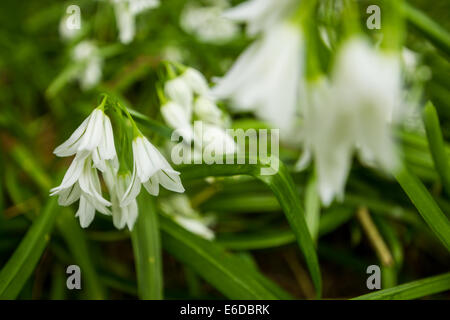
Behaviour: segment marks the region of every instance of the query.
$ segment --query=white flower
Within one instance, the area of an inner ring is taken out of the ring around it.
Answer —
[[[80,84],[83,90],[87,90],[94,87],[101,80],[102,74],[102,66],[103,62],[102,58],[99,53],[98,49],[92,42],[86,41],[81,42],[74,48],[72,56],[73,60],[80,65],[81,68],[76,76],[80,82]]]
[[[128,44],[134,39],[135,33],[135,19],[136,15],[146,10],[159,6],[159,0],[114,0],[114,9],[116,18],[116,22],[119,30],[119,37],[120,41],[124,44]]]
[[[70,16],[65,15],[60,21],[59,28],[59,33],[62,39],[65,40],[69,40],[73,39],[78,35],[80,34],[81,30],[81,28],[70,27],[68,26],[69,18]]]
[[[244,2],[237,6],[226,11],[223,16],[229,19],[241,22],[247,22],[247,33],[250,35],[254,35],[259,32],[268,30],[291,14],[298,4],[298,0],[279,0],[275,1],[271,0],[250,0]]]
[[[143,184],[145,188],[150,194],[155,196],[159,194],[159,183],[168,190],[181,193],[184,192],[184,188],[179,177],[180,173],[174,170],[158,150],[143,136],[139,136],[134,139],[132,145],[134,162],[133,167],[133,172],[130,184],[121,201],[121,206],[126,206],[134,200],[140,192],[141,184]]]
[[[205,7],[189,4],[184,7],[180,17],[180,25],[186,32],[194,35],[201,41],[211,43],[223,43],[235,37],[239,30],[237,24],[229,19],[222,16],[223,6],[219,5]]]
[[[205,123],[200,123],[203,125],[194,125],[195,139],[202,139],[201,145],[203,146],[205,153],[209,154],[213,153],[216,155],[222,155],[235,153],[237,150],[237,146],[235,142],[231,136],[222,128],[218,126]]]
[[[206,80],[202,73],[201,73],[197,70],[193,68],[188,67],[183,73],[180,78],[190,87],[192,91],[199,95],[201,95],[208,96],[210,93],[210,89]]]
[[[183,137],[185,141],[189,142],[192,141],[193,135],[191,121],[191,114],[183,107],[177,103],[172,101],[169,101],[161,107],[161,112],[164,119],[167,124],[172,128],[178,130]]]
[[[74,132],[69,139],[55,149],[54,152],[57,156],[64,157],[75,155],[75,156],[60,185],[50,190],[50,196],[59,195],[58,203],[63,206],[67,206],[80,199],[79,208],[76,216],[80,218],[80,225],[84,228],[88,226],[93,220],[96,210],[107,215],[111,214],[107,207],[111,206],[110,202],[103,198],[99,179],[96,168],[104,170],[109,166],[117,167],[117,160],[113,134],[111,124],[109,119],[100,108],[96,108],[83,122]]]
[[[84,228],[88,226],[92,221],[96,210],[107,215],[111,214],[107,207],[111,206],[110,202],[102,197],[100,183],[96,169],[92,167],[92,160],[89,154],[83,152],[77,154],[65,175],[60,186],[50,190],[50,196],[59,195],[58,203],[63,206],[68,206],[80,198],[79,209],[76,216],[80,218],[80,225]]]
[[[193,92],[191,88],[184,79],[180,77],[175,78],[170,80],[166,82],[164,87],[165,95],[171,100],[175,102],[184,108],[186,113],[190,115],[192,111]]]
[[[212,124],[222,126],[224,121],[223,120],[223,116],[222,112],[212,100],[203,96],[199,96],[201,97],[196,98],[194,104],[194,113],[197,117],[197,118]]]
[[[275,25],[264,33],[261,39],[252,44],[237,60],[233,66],[223,78],[219,79],[218,84],[212,89],[214,97],[231,99],[235,110],[240,111],[254,111],[257,116],[279,128],[285,128],[289,126],[295,116],[298,102],[299,91],[303,68],[303,56],[304,50],[302,33],[298,26],[287,22]]]
[[[174,195],[165,200],[161,201],[161,207],[164,212],[171,217],[180,225],[187,230],[204,238],[208,240],[212,240],[215,236],[213,231],[209,227],[212,221],[207,217],[203,217],[196,211],[192,207],[188,197],[184,195]]]
[[[115,227],[119,229],[123,229],[126,225],[130,231],[132,230],[137,218],[138,214],[138,205],[136,199],[133,199],[130,203],[125,206],[121,206],[120,202],[124,195],[127,189],[130,184],[132,178],[130,172],[122,173],[118,173],[113,167],[109,167],[109,170],[106,171],[104,177],[110,193],[111,194],[112,212],[113,223]]]
[[[104,114],[103,110],[96,108],[83,122],[74,132],[69,139],[55,149],[53,153],[60,157],[64,157],[71,156],[77,153],[85,153],[92,154],[92,158],[94,162],[95,167],[103,171],[105,160],[113,160],[116,156],[113,133],[111,123],[109,117]]]
[[[396,165],[396,159],[393,140],[391,136],[391,126],[401,113],[402,99],[401,77],[399,63],[395,56],[380,52],[370,47],[364,39],[354,38],[345,43],[339,52],[333,70],[330,83],[325,80],[317,83],[306,90],[310,95],[307,106],[304,110],[305,138],[305,146],[314,159],[318,173],[319,191],[322,201],[325,205],[329,205],[336,196],[339,200],[343,198],[346,180],[351,167],[352,156],[356,152],[364,163],[382,168],[387,171],[393,171]]]

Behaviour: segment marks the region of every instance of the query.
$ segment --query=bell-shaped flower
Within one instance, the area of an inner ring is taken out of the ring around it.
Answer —
[[[165,95],[171,100],[175,102],[181,106],[185,109],[185,113],[191,116],[192,112],[193,91],[183,78],[179,77],[170,80],[166,82],[164,87]]]
[[[100,108],[96,108],[82,123],[73,133],[70,138],[54,150],[54,154],[60,157],[64,157],[71,156],[77,153],[84,153],[91,154],[95,167],[103,171],[106,160],[113,160],[116,156],[116,151],[114,143],[114,138],[110,119]]]
[[[172,128],[177,130],[183,137],[186,142],[191,142],[193,137],[193,133],[191,121],[191,114],[183,107],[177,103],[173,101],[169,101],[161,107],[161,113],[166,123]]]
[[[130,203],[122,207],[120,202],[124,195],[131,181],[131,175],[130,171],[118,173],[114,167],[108,165],[108,169],[104,173],[104,178],[109,191],[111,195],[112,210],[112,217],[114,226],[118,229],[123,229],[126,225],[131,232],[138,216],[138,205],[136,199],[133,199]]]
[[[302,33],[298,25],[287,22],[282,22],[269,29],[240,56],[232,67],[224,77],[218,80],[217,84],[212,90],[213,95],[218,98],[231,98],[232,106],[236,111],[253,111],[257,116],[278,128],[285,128],[289,126],[296,114],[300,87],[302,78],[304,46]]]
[[[184,80],[186,84],[190,87],[192,91],[198,95],[208,96],[210,93],[210,89],[206,80],[202,73],[195,69],[190,67],[188,67],[183,73],[180,77]]]
[[[247,33],[252,36],[262,31],[269,30],[272,26],[285,19],[295,9],[298,4],[298,0],[279,0],[275,1],[271,0],[250,0],[241,3],[237,6],[225,11],[223,15],[224,17],[235,21],[247,23]]]
[[[378,167],[389,172],[395,169],[397,163],[391,129],[393,123],[401,114],[402,99],[401,76],[398,62],[395,57],[373,49],[364,39],[358,38],[348,40],[343,45],[338,53],[332,72],[330,81],[323,79],[307,88],[309,99],[303,111],[304,121],[304,135],[306,154],[310,154],[315,163],[318,176],[318,187],[322,202],[326,205],[330,204],[334,198],[343,199],[346,181],[351,167],[353,156],[356,152],[365,164]]]
[[[142,136],[138,136],[133,141],[132,145],[134,162],[133,167],[133,171],[130,184],[121,200],[121,206],[127,206],[136,198],[140,191],[141,183],[151,195],[157,196],[159,193],[159,185],[161,185],[168,190],[181,193],[184,192],[184,188],[179,177],[180,173],[174,170],[157,148],[152,145],[148,140],[148,139]]]
[[[194,113],[198,119],[200,119],[209,123],[219,125],[219,126],[223,125],[224,120],[223,119],[223,114],[216,104],[213,100],[204,96],[200,96],[195,99],[194,106]]]
[[[124,44],[128,44],[134,39],[136,31],[136,25],[135,18],[136,20],[136,15],[144,11],[159,6],[159,0],[114,0],[114,8],[116,19],[117,26],[119,30],[119,37],[120,41]]]
[[[79,208],[76,216],[80,218],[80,223],[83,228],[87,227],[92,221],[96,210],[109,216],[110,212],[107,207],[111,206],[110,202],[103,198],[99,178],[96,169],[92,167],[92,158],[87,152],[77,153],[66,173],[60,186],[54,188],[50,190],[50,196],[59,195],[58,203],[63,206],[67,206],[80,199]]]
[[[76,77],[79,81],[82,89],[87,90],[92,88],[101,81],[102,73],[102,68],[103,60],[100,54],[98,49],[92,42],[88,41],[83,41],[78,44],[74,49],[72,54],[72,58],[75,63],[79,64],[80,68],[77,72]]]

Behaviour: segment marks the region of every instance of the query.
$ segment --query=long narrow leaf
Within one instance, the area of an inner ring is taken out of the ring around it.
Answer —
[[[450,223],[448,219],[441,210],[425,187],[418,178],[408,171],[407,168],[401,168],[395,175],[397,180],[430,228],[443,244],[450,250]]]
[[[0,272],[0,299],[15,299],[34,270],[50,238],[50,234],[52,230],[58,210],[56,210],[56,199],[50,199],[47,203],[42,213],[34,222],[16,250]]]
[[[446,273],[441,275],[431,277],[415,281],[397,286],[392,288],[380,290],[375,292],[354,298],[356,300],[406,300],[415,299],[445,291],[450,290],[450,273]]]
[[[137,275],[138,293],[140,299],[150,299],[154,300],[163,298],[162,256],[161,258],[160,238],[157,213],[156,212],[154,201],[148,193],[141,193],[139,200],[139,208],[143,208],[140,213],[132,232],[132,242]]]
[[[162,231],[162,243],[165,250],[166,250],[177,259],[194,270],[197,274],[203,278],[227,297],[231,299],[278,299],[277,295],[268,289],[266,285],[260,281],[260,276],[254,276],[258,272],[230,253],[226,252],[221,246],[215,243],[201,238],[187,231],[167,217],[160,215],[160,223]]]
[[[448,158],[446,153],[438,116],[435,108],[431,102],[428,102],[424,110],[424,122],[430,150],[434,163],[436,169],[440,177],[446,192],[450,195],[450,166],[448,162]]]
[[[298,244],[304,256],[316,290],[317,295],[321,296],[321,275],[316,251],[306,223],[303,209],[300,202],[300,198],[297,192],[293,181],[286,167],[280,162],[279,170],[276,174],[270,175],[261,175],[260,170],[263,165],[240,164],[232,164],[222,165],[218,164],[208,165],[187,165],[180,168],[184,179],[204,178],[210,176],[251,175],[265,183],[272,191],[278,200],[289,223],[297,239]]]

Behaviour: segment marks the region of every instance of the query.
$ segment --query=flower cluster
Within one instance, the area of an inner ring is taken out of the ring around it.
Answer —
[[[58,196],[58,203],[63,206],[67,206],[79,200],[79,208],[76,215],[80,220],[80,224],[83,228],[88,227],[95,217],[95,211],[108,215],[112,214],[114,225],[121,230],[126,224],[131,231],[138,215],[138,208],[136,198],[140,192],[141,183],[150,194],[157,196],[159,192],[159,184],[169,190],[180,193],[184,191],[178,172],[173,169],[156,147],[151,144],[148,139],[140,133],[130,115],[126,112],[133,126],[134,137],[132,142],[133,168],[131,173],[126,164],[126,155],[122,154],[120,162],[116,151],[112,126],[110,119],[105,113],[107,96],[102,102],[74,132],[67,141],[56,148],[54,153],[61,157],[75,156],[60,185],[49,192],[51,196]],[[110,194],[110,201],[103,197],[98,171],[100,171]],[[123,111],[117,107],[119,112]]]
[[[172,128],[177,130],[183,138],[185,142],[189,143],[196,139],[205,142],[212,142],[217,146],[216,150],[223,154],[232,153],[236,152],[236,145],[233,139],[226,133],[225,128],[227,123],[225,115],[217,105],[211,93],[207,82],[204,76],[196,69],[182,67],[183,70],[181,74],[165,82],[163,99],[165,102],[161,108],[161,112],[166,123]],[[202,122],[201,133],[192,123],[194,119]],[[202,143],[198,145],[207,145]],[[199,152],[202,150],[195,150]]]

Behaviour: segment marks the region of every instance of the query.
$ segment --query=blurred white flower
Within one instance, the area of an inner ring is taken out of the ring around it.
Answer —
[[[188,67],[183,73],[180,77],[191,89],[192,91],[198,95],[201,95],[206,96],[210,95],[210,89],[206,80],[202,73],[195,69],[190,67]]]
[[[62,40],[69,40],[73,39],[78,35],[80,34],[81,30],[81,28],[76,28],[70,27],[68,26],[68,22],[69,16],[65,15],[60,21],[59,28],[59,33]]]
[[[236,23],[222,16],[223,10],[229,5],[226,3],[219,3],[204,7],[189,3],[184,8],[180,17],[180,24],[185,32],[195,35],[200,41],[212,43],[222,43],[231,40],[238,33],[239,29]]]
[[[78,79],[83,90],[87,90],[94,87],[101,80],[102,74],[102,68],[103,60],[101,56],[97,47],[92,42],[88,41],[83,41],[77,44],[73,50],[72,57],[75,63],[79,64],[80,68],[76,76]]]
[[[179,104],[173,101],[169,101],[161,107],[161,113],[166,123],[172,128],[177,130],[181,134],[185,141],[190,142],[192,141],[193,135],[191,120],[191,114],[183,107]]]
[[[136,15],[146,10],[159,6],[159,0],[113,0],[117,26],[119,30],[119,37],[120,41],[124,44],[128,44],[134,39],[136,26],[135,27],[135,23]]]
[[[275,1],[271,0],[251,0],[240,3],[241,4],[226,11],[223,16],[229,19],[241,22],[247,22],[247,33],[250,35],[254,35],[262,31],[267,31],[291,14],[298,4],[299,1],[295,0],[279,0]]]
[[[211,99],[204,96],[200,96],[195,99],[194,106],[194,113],[198,119],[202,119],[203,121],[223,127],[224,123],[223,114],[221,110],[217,106],[215,102]]]
[[[159,183],[168,190],[181,193],[184,192],[184,188],[179,177],[180,173],[174,170],[158,150],[144,136],[139,136],[134,139],[132,144],[134,164],[133,165],[133,171],[130,184],[121,200],[121,206],[127,206],[136,198],[139,193],[141,188],[141,184],[143,184],[145,188],[150,194],[155,196],[159,194]]]
[[[187,230],[204,238],[208,240],[212,240],[215,236],[213,231],[209,227],[214,220],[201,216],[197,211],[192,208],[190,201],[188,197],[184,195],[173,195],[167,199],[163,199],[160,203],[162,211],[171,217],[180,225]]]
[[[186,113],[187,114],[192,115],[192,110],[193,92],[191,88],[187,82],[181,77],[177,77],[167,81],[164,86],[164,91],[166,96],[171,100],[175,102],[184,108]]]
[[[336,196],[339,200],[343,198],[346,179],[350,170],[353,154],[357,152],[361,160],[368,165],[376,166],[389,172],[395,169],[397,163],[391,131],[391,126],[399,117],[402,113],[402,82],[399,61],[395,55],[375,50],[362,38],[353,38],[344,43],[337,55],[330,82],[324,79],[312,84],[307,88],[308,100],[303,111],[305,147],[311,154],[315,162],[318,174],[319,190],[322,201],[325,205],[329,205]]]
[[[232,106],[236,111],[252,111],[260,118],[269,122],[277,128],[288,128],[296,114],[303,69],[303,62],[304,48],[302,32],[299,26],[288,22],[282,22],[273,26],[263,34],[261,39],[257,40],[242,54],[224,77],[218,80],[217,84],[212,90],[213,95],[218,98],[231,98]]]
[[[201,122],[201,125],[194,125],[194,139],[201,139],[201,144],[204,149],[203,157],[207,157],[213,154],[217,155],[234,154],[237,150],[237,146],[234,140],[222,127],[215,125]]]

